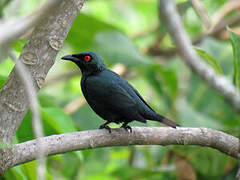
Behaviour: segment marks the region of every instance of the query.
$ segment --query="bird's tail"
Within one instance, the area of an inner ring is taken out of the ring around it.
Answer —
[[[164,124],[173,128],[177,128],[175,127],[180,126],[178,124],[173,121],[170,120],[165,117],[161,116],[162,115],[157,114],[156,121],[160,122]]]

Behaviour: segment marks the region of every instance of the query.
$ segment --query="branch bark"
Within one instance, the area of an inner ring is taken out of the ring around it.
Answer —
[[[37,172],[37,176],[39,180],[43,180],[45,178],[43,177],[45,170],[45,161],[44,154],[43,152],[45,148],[42,146],[41,139],[39,138],[43,137],[42,123],[38,107],[39,103],[38,104],[37,94],[36,90],[33,84],[33,80],[24,64],[20,61],[17,61],[17,60],[14,54],[9,50],[9,56],[13,61],[15,63],[16,71],[17,75],[21,78],[22,83],[25,85],[28,98],[32,114],[32,123],[37,143],[38,148],[38,155]]]
[[[91,149],[96,148],[102,147],[117,146],[140,145],[160,145],[164,146],[169,145],[196,145],[210,147],[218,150],[228,155],[236,158],[238,154],[238,149],[239,143],[238,138],[232,136],[227,134],[220,131],[214,130],[207,128],[179,128],[175,129],[167,127],[133,127],[133,133],[127,133],[123,128],[113,129],[111,134],[104,130],[93,130],[69,133],[57,135],[54,135],[42,138],[43,145],[46,148],[44,152],[46,156],[68,152],[79,150]],[[37,151],[36,140],[32,140],[23,143],[17,144],[8,150],[12,152],[12,156],[8,159],[6,168],[4,170],[17,165],[34,160],[37,156]]]
[[[176,3],[172,0],[160,0],[160,11],[162,14],[169,27],[170,34],[171,34],[182,59],[191,70],[197,74],[203,79],[204,79],[207,84],[221,94],[225,100],[226,100],[235,108],[237,112],[240,112],[240,94],[236,87],[227,79],[223,76],[217,75],[213,69],[209,66],[202,60],[200,58],[192,47],[191,42],[184,29],[179,15],[176,9]]]
[[[194,9],[200,18],[203,23],[204,27],[208,30],[211,26],[211,20],[203,4],[200,0],[190,0],[191,3]]]
[[[46,76],[49,70],[54,63],[57,54],[59,50],[62,46],[64,40],[71,26],[73,21],[77,15],[83,4],[84,0],[63,0],[49,12],[48,16],[41,20],[35,29],[30,38],[24,47],[19,59],[21,61],[26,65],[33,79],[36,89],[39,90],[43,85]],[[20,77],[16,74],[16,69],[14,68],[9,76],[7,81],[4,85],[0,91],[0,142],[3,142],[7,144],[11,144],[14,135],[17,129],[29,107],[29,102],[27,98],[26,88],[22,82]],[[0,175],[3,169],[5,169],[12,156],[12,151],[6,151],[0,148]]]
[[[71,26],[73,21],[77,15],[83,4],[83,0],[75,0],[71,1],[67,0],[64,0],[50,12],[48,16],[41,21],[36,27],[29,40],[25,46],[19,59],[25,64],[26,64],[32,76],[38,91],[42,87],[43,83],[48,72],[51,67],[54,63],[57,53],[61,47],[66,36]],[[13,137],[21,121],[29,107],[29,103],[26,97],[26,91],[24,86],[20,79],[17,75],[14,68],[9,77],[7,81],[4,85],[0,92],[0,140],[7,143],[11,143]]]
[[[46,16],[47,16],[48,12],[60,2],[60,0],[49,0],[42,8],[28,16],[19,18],[14,20],[8,21],[4,23],[0,26],[0,35],[1,33],[0,40],[0,47],[7,44],[11,41],[24,34],[24,33],[35,25],[42,19]]]

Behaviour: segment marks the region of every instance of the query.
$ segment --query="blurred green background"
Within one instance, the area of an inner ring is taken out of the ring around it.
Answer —
[[[64,55],[89,50],[98,52],[102,57],[106,65],[118,72],[131,83],[157,112],[168,117],[184,127],[207,127],[222,131],[235,136],[239,136],[239,116],[228,103],[226,103],[220,95],[210,88],[196,75],[191,72],[183,63],[177,55],[170,37],[166,31],[166,25],[158,19],[157,0],[88,0],[76,19],[60,52],[54,65],[47,76],[46,84],[39,92],[38,96],[44,129],[44,135],[48,135],[93,129],[97,129],[104,121],[95,114],[84,101],[80,88],[80,72],[74,64],[59,60]],[[234,179],[237,169],[237,161],[232,158],[213,149],[196,146],[132,146],[130,147],[113,147],[72,152],[53,156],[47,158],[47,170],[46,179],[123,180],[128,179],[153,180],[190,179],[222,179],[227,180]],[[236,34],[232,34],[232,45],[229,37],[213,36],[204,36],[199,43],[195,45],[199,54],[219,73],[224,75],[231,80],[235,78],[234,65],[234,60],[240,62],[236,54],[237,49],[240,42]],[[185,28],[192,40],[197,39],[204,31],[201,21],[188,1],[178,0],[177,2]],[[29,14],[46,1],[28,0],[21,1],[13,0],[9,4],[0,7],[0,17],[6,19]],[[34,161],[9,169],[2,178],[7,180],[36,179],[36,162]],[[14,143],[23,142],[34,138],[31,123],[31,113],[28,112],[21,124],[14,139]],[[13,63],[6,56],[1,56],[0,67],[0,87],[2,87],[13,67]],[[203,2],[210,17],[221,7],[229,1],[225,0],[204,0]],[[14,52],[18,57],[26,40],[25,38],[14,41],[11,45]],[[230,19],[239,12],[232,11],[226,18]],[[161,126],[155,122],[148,122],[146,126]],[[139,123],[131,123],[132,126],[142,126],[146,124]],[[119,125],[110,124],[115,129]],[[235,54],[233,53],[232,46],[236,49]]]

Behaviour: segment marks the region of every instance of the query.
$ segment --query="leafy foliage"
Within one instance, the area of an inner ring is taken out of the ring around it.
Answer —
[[[205,51],[201,49],[197,48],[194,49],[197,51],[197,52],[206,62],[207,63],[219,74],[223,74],[223,72],[219,64],[215,58],[210,55]]]
[[[235,85],[239,88],[240,88],[240,37],[238,36],[234,33],[228,28],[228,32],[230,33],[231,37],[231,42],[233,50],[234,60],[234,72],[233,81]]]
[[[114,0],[110,1],[98,0],[90,0],[85,3],[83,11],[77,17],[68,35],[60,55],[69,54],[89,50],[98,52],[110,68],[117,64],[121,64],[127,69],[124,75],[156,111],[178,122],[181,126],[194,127],[207,127],[224,131],[233,135],[238,135],[240,117],[222,97],[209,87],[197,76],[188,70],[174,53],[167,56],[156,56],[149,51],[150,48],[166,51],[173,46],[164,22],[159,22],[157,8],[157,0],[123,1]],[[176,157],[180,155],[184,157],[184,162],[189,164],[193,169],[192,173],[199,179],[233,179],[237,164],[236,160],[214,150],[203,147],[183,146],[170,146],[166,147],[152,146],[139,146],[135,147],[116,147],[72,152],[53,156],[47,158],[47,168],[46,179],[104,179],[108,180],[119,179],[171,179],[175,179],[182,173],[177,165],[180,161]],[[78,98],[83,98],[79,85],[80,78],[74,75],[66,78],[60,77],[40,90],[38,97],[40,104],[39,108],[43,123],[44,135],[50,135],[98,128],[103,121],[90,109],[88,105],[84,104],[71,114],[64,112],[64,107]],[[240,49],[240,38],[229,29],[232,45],[227,41],[206,37],[196,49],[198,53],[218,74],[232,76],[235,84],[239,87]],[[195,39],[203,33],[201,22],[188,0],[177,0],[177,5],[182,15],[185,27],[191,38]],[[32,161],[12,168],[3,175],[6,180],[36,179],[36,162]],[[14,139],[14,144],[34,139],[31,112],[27,112]],[[67,72],[73,72],[76,67],[69,63],[61,62],[58,57],[55,65],[47,77],[47,81],[54,77],[58,77]],[[2,87],[13,67],[13,63],[5,56],[4,61],[0,61],[0,88]],[[203,2],[208,12],[212,15],[227,1],[223,0],[208,0]],[[39,4],[35,0],[25,0],[15,15],[24,15]],[[17,40],[10,46],[16,54],[20,54],[26,40]],[[155,122],[149,122],[146,126],[160,126]],[[137,126],[146,125],[138,123],[132,123]],[[112,124],[112,128],[120,126]],[[8,12],[7,6],[3,12]]]

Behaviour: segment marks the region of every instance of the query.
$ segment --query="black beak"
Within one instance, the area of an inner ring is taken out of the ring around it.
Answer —
[[[77,59],[71,55],[67,55],[65,56],[64,56],[60,59],[66,60],[75,61]]]

